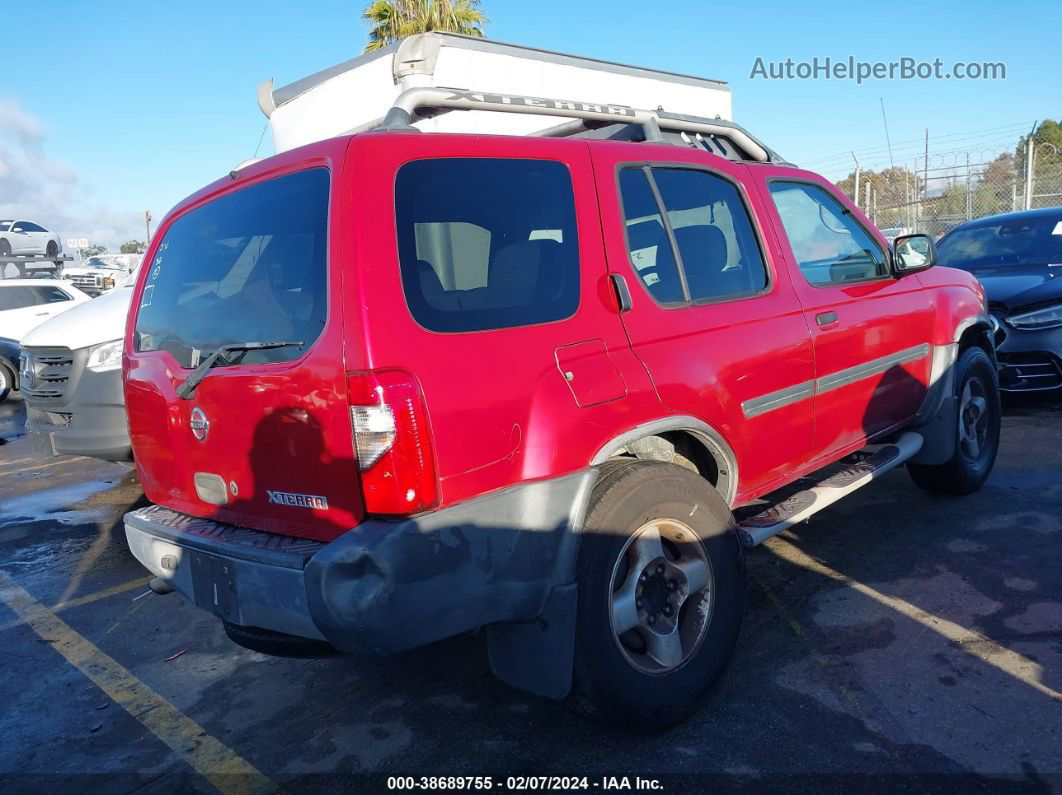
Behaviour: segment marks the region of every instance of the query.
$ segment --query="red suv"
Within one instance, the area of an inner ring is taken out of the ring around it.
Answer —
[[[655,112],[458,92],[446,101],[429,95],[435,110],[474,105],[577,117],[539,137],[413,133],[418,102],[397,105],[379,130],[327,140],[250,165],[185,200],[163,222],[141,270],[125,342],[124,380],[135,459],[150,506],[126,516],[127,541],[160,592],[176,589],[222,619],[232,640],[252,648],[305,654],[308,644],[341,651],[398,651],[485,626],[492,670],[503,680],[612,722],[660,728],[686,716],[723,670],[734,648],[745,605],[744,547],[753,546],[902,463],[925,489],[962,495],[980,487],[995,461],[1000,415],[991,325],[977,281],[966,272],[936,267],[929,238],[912,236],[890,243],[825,179],[787,164],[734,124]],[[781,488],[809,475],[815,484],[796,492]]]

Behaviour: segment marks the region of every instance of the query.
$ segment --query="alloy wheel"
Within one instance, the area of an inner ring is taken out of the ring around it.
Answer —
[[[624,656],[633,667],[646,673],[663,674],[676,670],[686,663],[698,649],[710,623],[713,606],[714,576],[705,547],[689,526],[678,520],[661,518],[646,522],[628,538],[614,566],[610,604],[610,622],[614,638]]]

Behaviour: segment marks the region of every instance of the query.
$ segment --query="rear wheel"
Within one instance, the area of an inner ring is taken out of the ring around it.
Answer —
[[[980,347],[969,347],[961,353],[955,366],[956,395],[958,400],[958,418],[954,430],[956,437],[955,449],[951,459],[940,465],[908,464],[908,470],[914,482],[921,487],[932,492],[955,495],[966,495],[978,490],[990,474],[998,451],[1001,417],[1001,411],[997,372],[988,354]]]
[[[49,258],[53,258],[58,256],[58,247],[55,241],[48,241],[46,248],[46,254]]]
[[[731,512],[717,491],[703,478],[679,466],[651,461],[624,461],[603,466],[587,514],[578,561],[578,614],[572,691],[567,701],[578,712],[600,721],[648,733],[662,731],[692,714],[727,666],[735,645],[745,607],[746,585],[743,554],[734,529]]]

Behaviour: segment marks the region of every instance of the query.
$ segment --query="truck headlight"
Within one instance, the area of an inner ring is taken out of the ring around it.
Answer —
[[[1036,330],[1052,328],[1062,326],[1062,304],[1007,317],[1006,322],[1015,328],[1025,330]]]
[[[123,348],[123,340],[119,339],[94,346],[90,349],[87,365],[88,369],[97,372],[110,371],[121,367]]]

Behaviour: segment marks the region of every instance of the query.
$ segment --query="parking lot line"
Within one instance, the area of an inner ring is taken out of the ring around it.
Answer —
[[[50,608],[53,612],[57,612],[87,604],[139,588],[146,588],[150,578],[146,576],[72,599],[58,602]],[[21,618],[0,624],[0,632],[25,623]]]
[[[993,641],[986,636],[922,609],[898,597],[885,594],[817,561],[779,535],[767,542],[766,546],[775,554],[788,562],[843,584],[871,599],[899,613],[943,637],[961,649],[1056,701],[1062,702],[1062,693],[1044,684],[1039,677],[1041,666],[1036,662]]]
[[[5,572],[0,572],[0,601],[115,702],[165,744],[180,758],[226,795],[278,791],[277,785],[234,751],[210,735],[196,722],[137,678],[129,671],[78,633],[16,583]]]
[[[18,462],[13,462],[0,464],[0,474],[8,474],[17,470],[19,473],[36,471],[44,469],[53,470],[60,465],[76,463],[80,463],[81,459],[73,457],[65,457],[36,466],[26,467],[18,466]],[[37,459],[23,459],[32,461]]]

